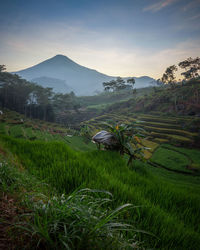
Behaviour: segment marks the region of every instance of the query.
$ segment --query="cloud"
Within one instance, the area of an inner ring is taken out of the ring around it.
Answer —
[[[84,66],[95,69],[106,74],[116,76],[137,76],[148,75],[158,79],[162,74],[167,66],[177,63],[189,57],[195,57],[200,55],[200,40],[190,40],[174,45],[174,47],[163,49],[140,46],[137,43],[129,45],[123,38],[121,42],[119,36],[112,31],[102,33],[100,31],[89,29],[78,23],[75,26],[65,22],[57,23],[44,23],[31,28],[27,26],[27,29],[20,33],[20,37],[15,34],[11,33],[0,37],[0,48],[1,62],[7,65],[9,71],[15,71],[29,67],[58,54],[66,55],[76,62]]]
[[[188,1],[190,2],[186,4],[182,7],[182,9],[184,12],[188,11],[192,9],[194,9],[198,7],[199,7],[200,3],[200,0],[190,0],[192,1]]]
[[[146,55],[146,61],[144,57],[143,60],[143,65],[145,69],[149,71],[148,73],[152,72],[151,73],[155,78],[159,78],[168,66],[175,64],[177,65],[180,61],[184,60],[190,57],[196,57],[200,55],[200,48],[199,43],[200,45],[200,40],[198,39],[196,40],[188,40],[184,42],[182,42],[178,44],[172,48],[167,48],[159,51],[154,54],[153,53],[147,54]]]
[[[157,12],[170,5],[176,2],[177,1],[179,0],[163,0],[161,1],[160,1],[154,4],[148,6],[143,9],[143,11]]]
[[[188,20],[195,20],[200,18],[200,14],[196,14],[198,15],[195,15],[189,18]]]

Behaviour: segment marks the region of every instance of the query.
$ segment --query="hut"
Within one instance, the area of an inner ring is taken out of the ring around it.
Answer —
[[[100,149],[101,144],[105,146],[104,147],[107,149],[110,149],[115,150],[113,149],[118,149],[119,147],[120,146],[118,141],[114,134],[111,133],[104,130],[102,130],[92,137],[92,141],[97,144],[99,149]]]

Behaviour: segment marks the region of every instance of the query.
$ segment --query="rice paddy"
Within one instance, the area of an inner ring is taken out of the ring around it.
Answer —
[[[52,126],[43,124],[43,126],[47,126],[45,131],[37,128],[32,128],[28,127],[23,124],[9,125],[6,123],[1,123],[0,128],[0,138],[2,147],[8,150],[17,157],[20,163],[30,174],[47,183],[59,193],[69,194],[76,189],[81,188],[88,188],[106,190],[110,192],[114,195],[114,200],[113,207],[126,203],[130,203],[138,207],[129,211],[123,215],[123,219],[139,230],[143,230],[150,233],[137,233],[137,239],[143,242],[145,248],[170,249],[198,249],[200,244],[200,229],[198,221],[200,221],[200,179],[198,168],[200,161],[200,151],[196,149],[179,148],[168,144],[159,144],[148,139],[146,143],[150,145],[152,154],[147,162],[134,161],[132,165],[127,167],[126,158],[121,157],[118,153],[107,151],[98,151],[93,144],[86,144],[83,139],[78,136],[67,137],[66,134],[70,132],[62,128],[65,137],[62,133],[51,133]],[[161,165],[161,167],[152,166],[150,162]],[[172,171],[162,168],[162,166],[168,168]],[[130,238],[129,233],[126,238]]]

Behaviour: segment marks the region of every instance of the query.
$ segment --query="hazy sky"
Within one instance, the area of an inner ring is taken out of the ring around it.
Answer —
[[[8,71],[14,71],[26,68],[31,66],[58,54],[66,55],[76,62],[84,66],[95,69],[108,75],[135,76],[148,75],[158,79],[168,65],[175,64],[184,59],[191,56],[193,57],[200,56],[200,0],[82,0],[0,0],[0,64],[6,64]]]

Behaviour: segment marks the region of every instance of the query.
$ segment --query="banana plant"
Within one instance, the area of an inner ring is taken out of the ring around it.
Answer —
[[[115,137],[118,143],[118,147],[115,148],[120,152],[121,156],[125,154],[129,155],[128,165],[135,159],[140,158],[140,159],[144,157],[143,151],[149,149],[149,148],[144,147],[144,146],[141,141],[140,138],[145,136],[140,132],[144,131],[142,128],[138,127],[138,125],[139,121],[138,121],[131,124],[115,124],[114,122],[108,123],[104,122],[103,125],[107,127],[109,130]]]
[[[91,138],[91,132],[90,128],[86,125],[82,126],[80,130],[79,135],[83,137],[85,143],[88,144],[90,142]]]

